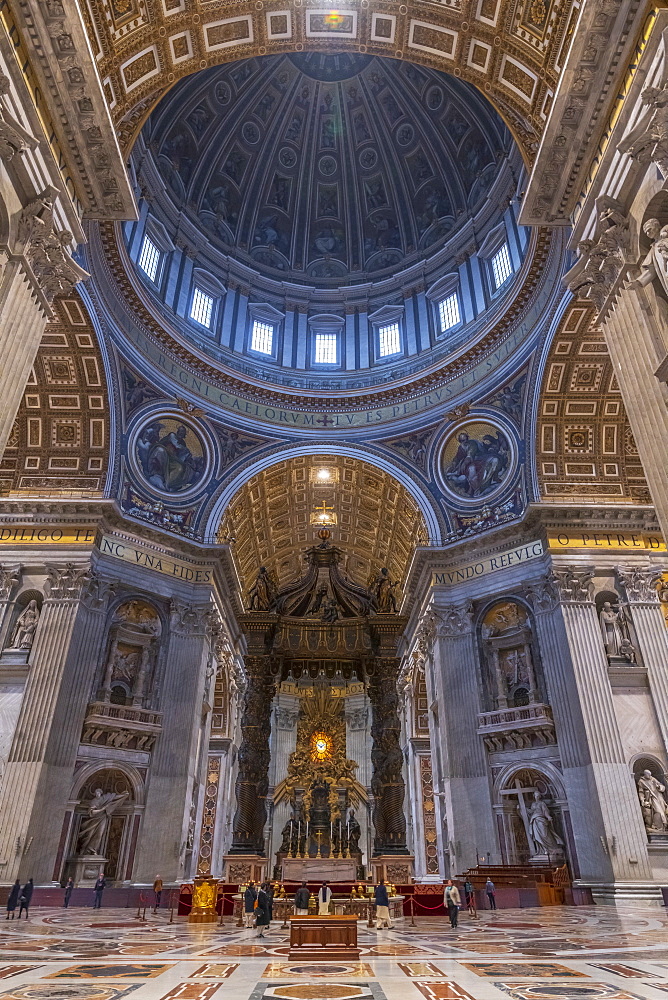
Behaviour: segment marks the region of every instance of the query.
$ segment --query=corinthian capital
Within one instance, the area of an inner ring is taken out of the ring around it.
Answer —
[[[82,595],[82,591],[87,584],[90,576],[89,566],[78,566],[72,562],[61,565],[50,564],[46,565],[48,598],[52,600],[78,600]]]
[[[114,597],[119,586],[119,580],[113,580],[111,581],[100,578],[96,572],[90,572],[84,584],[82,592],[82,600],[90,609],[95,611],[106,612],[109,603]]]
[[[172,632],[180,632],[186,634],[205,633],[211,610],[211,605],[199,606],[182,603],[172,600],[170,607],[170,624]]]
[[[0,601],[6,601],[10,600],[13,590],[19,581],[22,568],[20,564],[14,565],[6,565],[0,564]]]
[[[590,602],[593,598],[593,584],[594,568],[576,569],[559,569],[552,572],[552,583],[561,602],[581,603]]]
[[[623,567],[617,566],[616,571],[619,581],[625,589],[629,603],[648,603],[658,605],[659,601],[657,590],[657,585],[662,575],[659,571],[649,568]]]
[[[525,592],[532,606],[535,613],[539,614],[551,611],[559,601],[559,593],[551,574],[547,574],[544,578],[526,585]]]
[[[436,630],[438,637],[458,637],[470,633],[472,627],[473,611],[472,602],[468,601],[459,604],[451,604],[438,609],[434,613],[436,617]]]

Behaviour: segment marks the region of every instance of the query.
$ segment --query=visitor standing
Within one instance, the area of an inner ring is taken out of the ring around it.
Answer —
[[[318,896],[318,911],[319,915],[328,915],[332,893],[327,881],[324,881],[319,891]]]
[[[257,905],[255,910],[256,920],[256,926],[258,929],[258,937],[263,939],[265,930],[268,926],[270,921],[270,906],[266,883],[262,883],[259,888],[257,895]]]
[[[494,910],[498,909],[497,908],[495,897],[495,886],[492,880],[488,878],[485,885],[485,891],[487,895],[490,907],[490,909]]]
[[[468,879],[464,883],[465,902],[470,915],[475,915],[475,891],[472,883]]]
[[[74,886],[73,879],[70,877],[67,881],[65,888],[64,900],[63,907],[68,909]]]
[[[255,911],[257,899],[257,893],[254,882],[250,880],[244,892],[244,921],[246,929],[251,929],[254,924]]]
[[[153,912],[156,913],[160,905],[162,892],[163,888],[163,881],[160,875],[157,875],[154,881],[153,886],[154,895],[155,901],[154,908]]]
[[[452,880],[448,880],[444,893],[444,904],[447,909],[450,921],[451,928],[455,929],[458,925],[458,915],[461,902],[461,897],[458,889]]]
[[[376,927],[379,931],[383,926],[392,929],[394,925],[391,923],[389,909],[389,899],[387,889],[383,879],[380,880],[374,891],[376,907]]]
[[[310,893],[306,881],[302,881],[301,885],[297,890],[295,894],[294,901],[295,911],[296,915],[308,915],[308,912],[310,900]]]
[[[105,877],[103,872],[100,872],[94,886],[94,899],[93,908],[101,908],[102,899],[102,895],[106,885]]]
[[[15,911],[21,891],[20,881],[17,879],[11,888],[6,905],[7,913],[6,919],[9,920],[11,915],[11,920],[15,919]]]
[[[25,909],[27,921],[29,914],[29,909],[32,897],[34,887],[32,878],[30,878],[21,891],[19,898],[19,920],[24,909]]]

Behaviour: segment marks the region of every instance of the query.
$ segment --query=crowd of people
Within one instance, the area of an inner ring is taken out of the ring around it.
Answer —
[[[243,895],[244,925],[247,929],[257,929],[257,937],[264,937],[273,917],[273,906],[274,890],[271,882],[267,880],[256,885],[253,881],[248,882]],[[6,920],[15,919],[16,908],[19,907],[19,920],[24,912],[27,920],[34,887],[32,878],[22,886],[18,878],[10,889],[6,907],[7,913]],[[380,879],[374,890],[374,897],[377,929],[392,929],[394,925],[391,920],[388,890],[384,880]],[[451,928],[457,929],[459,912],[462,906],[461,893],[452,880],[448,880],[444,889],[443,904],[449,918]],[[306,881],[302,881],[294,895],[294,911],[296,915],[308,915],[311,904],[311,892]],[[326,880],[317,892],[317,911],[319,915],[327,915],[330,911],[332,891]],[[103,891],[106,885],[105,874],[101,871],[93,887],[93,908],[101,908]],[[471,915],[476,913],[476,904],[474,886],[468,880],[463,883],[465,905]],[[496,891],[494,883],[488,877],[485,887],[489,908],[496,911]],[[162,877],[158,875],[153,884],[155,914],[160,905],[163,887]],[[69,878],[65,886],[63,907],[68,908],[74,887],[73,879]]]

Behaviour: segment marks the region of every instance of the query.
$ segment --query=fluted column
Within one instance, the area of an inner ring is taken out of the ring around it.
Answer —
[[[26,383],[42,337],[47,320],[45,309],[35,293],[22,265],[18,260],[5,264],[0,281],[0,398],[2,402],[0,409],[0,456],[4,452],[25,388]]]
[[[490,792],[489,776],[484,746],[477,732],[477,718],[481,709],[478,682],[478,665],[472,623],[472,606],[468,603],[433,607],[435,631],[432,662],[433,688],[438,706],[439,727],[430,733],[432,751],[440,743],[443,787],[434,790],[444,794],[445,815],[447,820],[450,873],[458,873],[476,864],[476,854],[490,853],[493,860],[498,854]]]
[[[145,808],[133,878],[138,882],[152,882],[158,872],[168,881],[184,878],[188,851],[196,854],[195,823],[199,806],[201,779],[200,769],[206,766],[204,737],[206,730],[203,701],[209,653],[207,626],[210,605],[193,605],[172,601],[171,607],[168,649],[162,654],[158,668],[163,729],[153,748]]]
[[[90,688],[87,682],[92,656],[96,651],[94,622],[87,622],[81,599],[85,587],[90,586],[88,567],[67,564],[47,566],[47,590],[30,657],[31,665],[20,713],[0,791],[0,857],[9,860],[3,876],[8,879],[32,877],[38,882],[51,881],[63,813],[73,775],[74,762]]]
[[[664,745],[668,754],[668,633],[657,591],[657,583],[661,575],[658,571],[646,568],[618,567],[617,572],[620,582],[624,588],[638,644],[642,663],[646,670],[659,728]]]
[[[0,649],[6,646],[10,638],[8,634],[10,623],[11,614],[6,614],[12,605],[13,594],[21,576],[22,566],[18,564],[11,565],[7,564],[0,564]]]
[[[665,356],[666,350],[659,309],[654,290],[651,286],[641,287],[630,285],[619,290],[612,307],[602,323],[602,328],[610,353],[640,457],[664,537],[668,537],[668,428],[668,386],[658,380],[654,373]]]
[[[627,763],[614,705],[607,664],[593,597],[593,569],[571,570],[555,570],[542,589],[533,587],[537,629],[549,698],[555,720],[579,870],[573,874],[592,886],[650,882],[652,874],[647,852],[647,843],[631,771]]]

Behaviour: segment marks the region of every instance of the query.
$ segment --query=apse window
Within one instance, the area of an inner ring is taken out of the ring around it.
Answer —
[[[438,307],[441,332],[445,332],[461,322],[461,315],[458,294],[454,292],[439,302]]]
[[[379,346],[379,357],[382,358],[398,354],[401,350],[401,339],[399,323],[395,322],[378,327]]]
[[[149,236],[145,235],[143,240],[139,257],[138,264],[151,281],[155,282],[157,277],[160,260],[160,252],[158,248]]]
[[[190,313],[190,318],[196,322],[207,328],[211,327],[214,300],[212,296],[205,292],[200,288],[196,286],[194,290]]]
[[[495,289],[498,290],[508,279],[512,275],[513,271],[508,245],[505,242],[496,253],[491,257],[491,266]]]
[[[337,334],[333,333],[318,333],[315,337],[315,357],[314,359],[316,364],[337,364]]]
[[[251,350],[262,354],[271,355],[273,348],[274,325],[260,320],[255,320],[253,323],[251,339]]]

